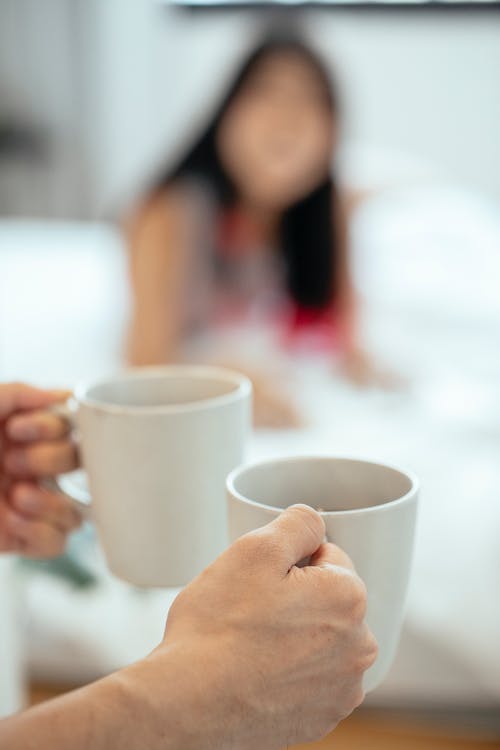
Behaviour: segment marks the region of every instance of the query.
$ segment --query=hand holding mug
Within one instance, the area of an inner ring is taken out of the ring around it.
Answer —
[[[65,399],[68,394],[63,391],[47,391],[16,383],[0,385],[0,552],[19,552],[30,557],[51,557],[62,553],[69,533],[80,525],[80,517],[68,500],[58,493],[49,491],[43,484],[44,478],[60,472],[70,471],[77,466],[76,450],[69,437],[67,423],[50,412],[50,408]]]
[[[178,718],[185,722],[183,748],[199,747],[200,738],[188,733],[202,732],[205,747],[271,750],[320,738],[330,731],[362,702],[364,695],[362,684],[363,672],[376,660],[377,644],[364,622],[367,593],[348,556],[334,544],[322,544],[326,528],[320,516],[308,506],[293,506],[265,527],[241,537],[177,596],[169,613],[164,640],[144,664],[132,668],[132,674],[149,670],[149,695],[158,707],[158,717],[166,717],[174,683],[177,700],[191,708]],[[308,566],[298,568],[295,563],[311,556]]]
[[[357,571],[367,588],[367,622],[377,639],[380,653],[376,663],[365,675],[364,686],[368,692],[380,684],[388,672],[396,652],[401,628],[411,566],[418,497],[418,479],[406,471],[376,462],[329,456],[297,456],[267,460],[240,467],[230,474],[227,481],[228,495],[229,533],[233,540],[279,516],[292,503],[308,503],[319,509],[325,526],[327,539],[339,545],[353,561]]]

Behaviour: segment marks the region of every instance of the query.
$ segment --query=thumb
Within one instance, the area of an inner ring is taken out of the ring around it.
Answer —
[[[305,558],[313,555],[320,546],[325,536],[325,527],[324,522],[319,513],[309,506],[301,504],[297,504],[289,507],[267,526],[266,530],[273,538],[274,543],[280,554],[280,559],[284,572],[288,571],[291,567]]]

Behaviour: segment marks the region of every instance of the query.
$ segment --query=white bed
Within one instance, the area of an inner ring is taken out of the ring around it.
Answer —
[[[302,431],[257,433],[252,441],[251,456],[318,451],[368,455],[410,466],[422,479],[422,496],[414,569],[404,632],[397,660],[388,681],[369,698],[373,703],[393,706],[432,704],[500,707],[500,313],[500,210],[484,198],[448,186],[383,193],[360,210],[354,226],[356,279],[364,300],[366,341],[387,363],[409,375],[413,384],[407,394],[386,394],[372,390],[360,392],[334,379],[321,362],[303,361],[296,369],[294,382],[311,424]],[[113,369],[119,362],[127,307],[126,274],[121,242],[111,228],[100,225],[1,222],[0,227],[0,379],[26,379],[45,384],[66,384]],[[174,592],[137,592],[107,575],[87,531],[80,539],[77,553],[98,571],[99,585],[84,591],[41,571],[24,574],[20,586],[24,596],[27,661],[37,677],[75,682],[92,678],[144,654],[161,636],[165,614]]]

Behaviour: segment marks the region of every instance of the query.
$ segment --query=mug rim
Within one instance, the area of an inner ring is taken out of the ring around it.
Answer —
[[[95,380],[79,382],[74,390],[74,398],[79,406],[84,406],[109,413],[118,414],[150,415],[157,414],[171,414],[198,411],[226,405],[252,394],[252,385],[250,379],[243,374],[229,368],[209,365],[183,364],[168,364],[143,367],[131,367],[112,375]],[[140,377],[147,379],[182,377],[184,376],[196,380],[216,380],[234,385],[228,393],[179,403],[151,405],[118,404],[92,397],[91,390],[100,386],[136,379]]]
[[[368,464],[397,472],[407,477],[411,485],[408,491],[399,497],[376,505],[345,510],[322,510],[316,511],[323,517],[357,515],[367,513],[380,512],[406,502],[417,496],[420,486],[419,480],[413,472],[402,467],[372,458],[362,456],[322,454],[299,454],[295,455],[278,456],[259,460],[249,463],[242,464],[231,471],[226,480],[226,490],[232,500],[257,508],[280,513],[287,508],[268,504],[253,500],[240,493],[235,487],[235,482],[241,475],[247,471],[271,464],[280,464],[301,461],[350,461],[361,464]]]

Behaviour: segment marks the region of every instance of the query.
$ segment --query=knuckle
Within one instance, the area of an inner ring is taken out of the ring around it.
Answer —
[[[354,691],[353,695],[352,706],[352,710],[358,708],[364,701],[366,693],[362,686],[361,682],[355,691]]]
[[[348,567],[352,566],[352,562],[350,558],[347,554],[341,547],[334,543],[330,541],[325,543],[328,548],[331,552],[332,558],[335,558],[335,563],[344,567]]]
[[[241,556],[245,562],[254,563],[258,561],[265,563],[275,559],[279,551],[279,543],[273,534],[265,527],[249,533],[239,538],[235,543],[235,549]]]
[[[255,532],[251,532],[240,537],[233,543],[232,547],[233,551],[239,554],[245,559],[253,556],[255,553],[256,544],[257,544],[255,537]]]
[[[359,675],[363,675],[372,665],[374,661],[373,656],[370,652],[365,651],[358,655],[355,660],[353,664],[353,670],[354,674]]]
[[[369,667],[375,662],[378,656],[379,652],[379,647],[377,642],[375,638],[370,631],[368,638],[368,657],[370,661]]]
[[[365,618],[367,606],[367,592],[366,587],[362,580],[357,575],[350,575],[351,579],[349,589],[349,613],[351,621],[356,624],[362,622]]]
[[[365,584],[353,571],[337,566],[332,566],[332,575],[324,578],[325,591],[324,592],[330,603],[330,609],[340,617],[348,630],[360,626],[365,617],[367,606],[367,593]]]
[[[311,568],[309,578],[314,581],[314,592],[319,602],[329,602],[329,609],[337,612],[339,608],[339,600],[341,593],[337,585],[338,581],[337,571],[323,568],[315,568]]]
[[[378,655],[378,646],[374,637],[365,625],[365,629],[361,646],[355,658],[353,665],[353,672],[356,674],[361,675],[373,665]]]

